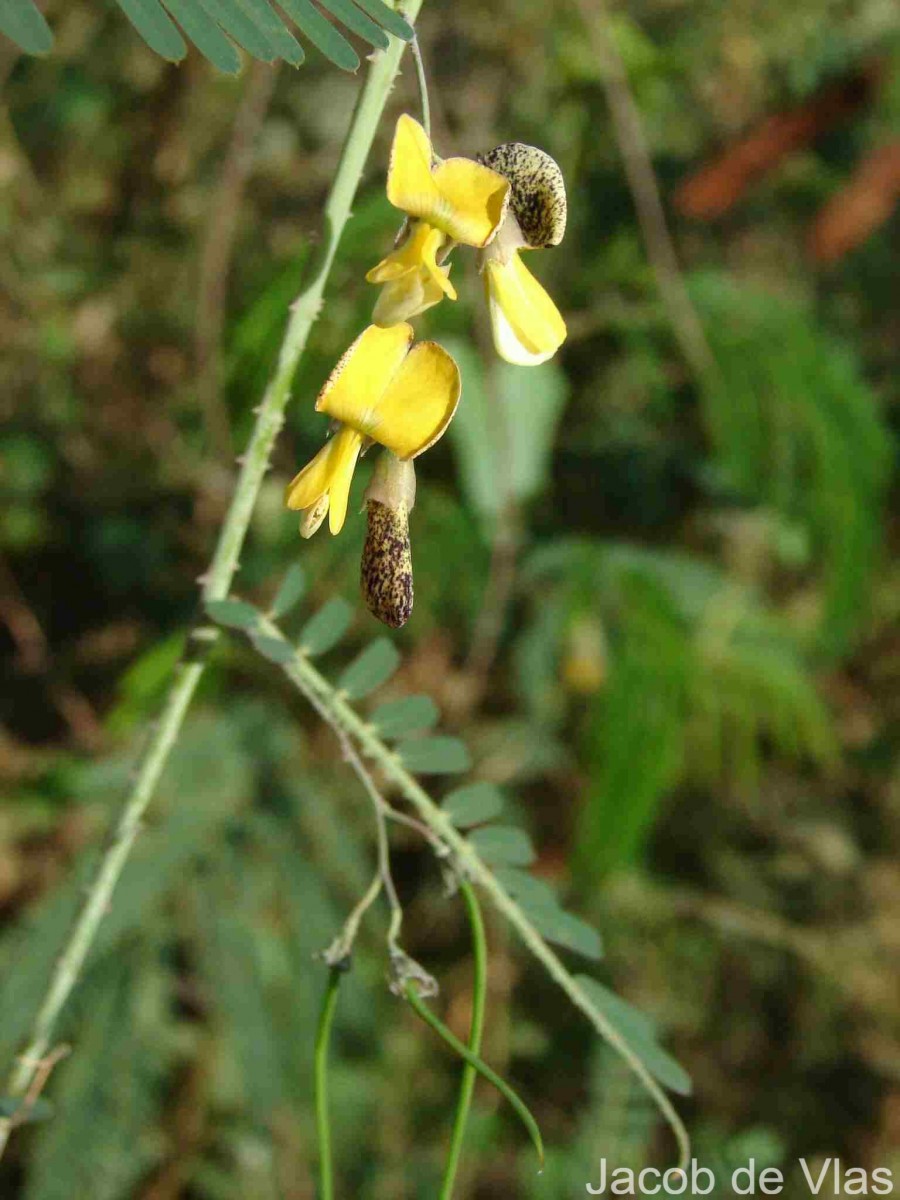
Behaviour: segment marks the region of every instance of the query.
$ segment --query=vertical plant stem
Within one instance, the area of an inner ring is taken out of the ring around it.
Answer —
[[[311,264],[305,288],[294,302],[274,373],[262,399],[234,491],[202,589],[202,601],[226,598],[239,565],[239,558],[276,438],[282,427],[293,377],[322,304],[323,294],[351,206],[404,49],[404,43],[392,38],[389,49],[375,55],[357,103],[323,214],[323,233],[319,253]],[[135,778],[113,827],[35,1016],[26,1047],[13,1066],[4,1092],[12,1099],[24,1096],[50,1047],[58,1019],[78,979],[142,823],[143,818],[178,735],[204,669],[206,655],[218,636],[216,629],[202,622],[192,631],[159,720],[138,763]],[[11,1129],[10,1118],[0,1120],[0,1157],[5,1149]],[[423,0],[406,0],[406,19],[414,21]]]
[[[630,87],[626,69],[610,31],[610,19],[605,0],[573,0],[584,22],[590,48],[599,65],[611,119],[649,260],[655,275],[659,293],[685,360],[700,383],[719,383],[718,369],[701,322],[686,288],[653,167],[640,113]]]
[[[472,1010],[468,1047],[474,1055],[479,1055],[483,1031],[487,989],[487,946],[483,919],[475,891],[467,880],[461,880],[460,888],[466,907],[473,936],[473,966],[474,972]],[[453,1188],[458,1167],[477,1071],[470,1063],[466,1063],[463,1069],[455,1116],[439,1200],[451,1200]]]
[[[320,1200],[333,1200],[333,1173],[328,1085],[328,1061],[331,1032],[341,977],[344,971],[339,965],[331,968],[322,1004],[316,1036],[314,1056],[314,1090],[319,1159]]]

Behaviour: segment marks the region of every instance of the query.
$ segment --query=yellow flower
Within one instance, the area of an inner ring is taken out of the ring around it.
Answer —
[[[504,177],[488,167],[461,157],[436,162],[429,138],[420,124],[405,114],[398,119],[390,159],[387,186],[388,200],[411,218],[402,232],[402,242],[394,251],[367,273],[367,281],[384,285],[372,318],[382,327],[406,320],[435,304],[445,295],[454,300],[457,294],[448,279],[450,269],[441,264],[456,242],[482,249],[490,243],[505,217],[510,187]]]
[[[566,222],[566,198],[563,177],[556,162],[542,150],[520,143],[507,143],[480,157],[481,161],[509,180],[511,188],[509,208],[502,225],[493,241],[482,253],[481,269],[484,277],[495,347],[499,355],[508,362],[520,365],[535,365],[551,358],[567,336],[565,323],[550,296],[525,266],[520,257],[520,251],[555,246],[563,239]]]
[[[460,396],[460,374],[452,357],[434,342],[421,342],[412,347],[413,329],[406,323],[384,329],[370,325],[343,355],[317,398],[316,407],[339,423],[337,431],[313,459],[289,484],[285,502],[290,509],[305,510],[300,532],[311,537],[328,512],[331,534],[339,533],[345,520],[352,477],[360,452],[373,440],[388,448],[400,460],[414,459],[440,438],[452,418]]]

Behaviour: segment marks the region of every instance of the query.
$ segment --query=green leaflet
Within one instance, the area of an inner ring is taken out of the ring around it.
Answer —
[[[276,593],[269,611],[269,615],[272,620],[277,620],[291,612],[306,592],[307,582],[306,572],[300,564],[293,564],[286,573]]]
[[[418,739],[412,739],[404,743],[400,749],[400,757],[405,767],[411,772],[425,774],[450,774],[468,770],[471,765],[471,759],[467,746],[458,738],[446,736],[435,736]]]
[[[590,1000],[619,1034],[652,1075],[664,1086],[682,1095],[689,1095],[692,1090],[691,1080],[680,1064],[658,1045],[652,1020],[594,979],[587,976],[578,976],[577,981]]]
[[[311,656],[322,654],[334,647],[342,638],[348,629],[353,613],[352,607],[342,597],[333,597],[305,623],[301,631],[298,642],[298,647],[302,653]]]
[[[436,724],[440,714],[437,706],[429,695],[412,695],[393,701],[387,701],[378,706],[371,715],[370,722],[377,729],[380,736],[384,738],[397,738],[428,730]]]
[[[184,58],[188,48],[174,19],[188,39],[215,67],[227,74],[237,74],[241,61],[230,38],[257,60],[271,62],[281,58],[298,67],[304,60],[304,50],[268,0],[164,0],[165,7],[157,0],[115,0],[142,38],[160,57],[177,62]],[[386,50],[391,42],[385,29],[406,42],[412,39],[412,28],[402,16],[380,0],[358,0],[358,6],[349,0],[321,0],[321,7],[376,48]],[[310,41],[336,66],[353,73],[359,68],[359,56],[341,32],[308,0],[284,0],[282,7]],[[0,31],[28,54],[45,54],[53,48],[53,34],[33,0],[0,0]]]
[[[482,859],[490,865],[527,866],[535,860],[535,854],[531,841],[526,832],[516,827],[492,825],[477,830],[469,836],[469,841]]]
[[[171,14],[178,22],[189,39],[212,64],[225,73],[238,74],[241,64],[241,58],[231,41],[200,5],[189,0],[165,0],[166,6]]]
[[[490,821],[502,811],[504,804],[503,794],[497,786],[488,782],[477,782],[454,790],[445,797],[441,807],[446,816],[458,827],[466,827]]]
[[[27,53],[38,55],[45,54],[52,48],[53,36],[43,15],[31,0],[0,0],[0,31],[8,37]]]
[[[359,699],[369,694],[387,681],[396,670],[400,660],[399,652],[393,642],[386,638],[378,638],[368,646],[346,667],[337,680],[337,689],[351,699]]]

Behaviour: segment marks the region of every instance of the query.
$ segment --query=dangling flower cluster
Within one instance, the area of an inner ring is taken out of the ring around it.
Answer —
[[[302,511],[301,534],[310,538],[328,515],[330,532],[337,534],[345,522],[352,476],[359,457],[375,442],[385,448],[366,494],[368,529],[361,570],[362,590],[371,613],[389,625],[401,626],[411,614],[413,597],[408,517],[415,499],[415,472],[411,461],[441,438],[455,411],[460,395],[459,370],[450,355],[434,342],[413,343],[413,330],[407,322],[446,297],[456,300],[448,258],[458,244],[478,250],[496,351],[508,362],[529,366],[549,359],[566,338],[565,324],[549,295],[521,262],[520,251],[558,245],[566,228],[565,186],[558,165],[544,151],[519,143],[504,144],[474,160],[463,158],[437,159],[425,130],[407,114],[398,118],[388,170],[387,197],[406,216],[394,249],[365,276],[380,287],[371,324],[345,352],[317,398],[316,409],[332,417],[333,436],[287,488],[287,507]]]

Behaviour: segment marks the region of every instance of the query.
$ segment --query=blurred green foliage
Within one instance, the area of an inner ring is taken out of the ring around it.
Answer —
[[[798,1155],[900,1170],[898,773],[900,580],[896,571],[897,212],[829,266],[808,251],[809,227],[873,152],[893,142],[900,117],[900,56],[894,7],[875,0],[677,4],[646,0],[620,5],[611,20],[719,379],[702,387],[682,362],[648,264],[607,111],[599,65],[575,13],[526,0],[434,2],[421,20],[441,153],[473,152],[510,138],[536,142],[559,159],[570,185],[570,226],[562,248],[529,261],[564,310],[571,334],[556,362],[524,374],[491,361],[479,280],[458,254],[454,274],[461,300],[428,313],[422,329],[453,348],[464,372],[465,398],[451,434],[422,461],[412,529],[417,602],[385,700],[430,693],[472,757],[474,779],[510,787],[500,821],[529,830],[540,853],[532,871],[603,928],[609,986],[646,1012],[696,1085],[684,1111],[701,1161],[722,1173],[752,1156],[786,1171],[786,1194],[803,1194]],[[260,102],[259,66],[224,80],[192,53],[177,71],[153,56],[118,14],[97,3],[50,3],[55,52],[38,61],[0,45],[0,339],[4,382],[0,439],[0,617],[3,627],[0,842],[0,1048],[7,1063],[27,1028],[105,824],[164,691],[231,486],[233,464],[215,440],[222,418],[236,452],[246,438],[301,272],[358,84],[314,56]],[[46,1085],[54,1116],[20,1130],[0,1170],[0,1191],[9,1196],[221,1200],[313,1196],[312,1035],[326,969],[315,960],[369,882],[374,860],[370,813],[332,738],[264,660],[236,637],[219,650],[61,1033],[73,1047]],[[581,1195],[601,1156],[625,1166],[669,1161],[654,1113],[623,1069],[492,921],[486,1060],[511,1078],[541,1122],[549,1163],[539,1179],[519,1129],[489,1090],[478,1089],[458,1195],[548,1198]],[[381,911],[365,928],[338,1006],[333,1088],[340,1194],[386,1200],[435,1194],[458,1072],[385,987]],[[382,190],[388,121],[369,167],[242,559],[239,592],[265,608],[290,563],[303,564],[310,612],[331,605],[311,637],[337,675],[377,632],[356,596],[362,521],[304,544],[282,506],[283,486],[324,434],[311,397],[372,309],[364,271],[382,256],[397,227]],[[774,113],[789,112],[875,62],[878,86],[780,159],[716,221],[688,220],[673,201],[680,183]],[[470,998],[466,922],[425,848],[403,830],[394,844],[408,949],[442,980],[441,1015],[464,1034]],[[243,189],[228,184],[233,129],[256,112]],[[417,104],[409,71],[395,93],[394,113]]]

